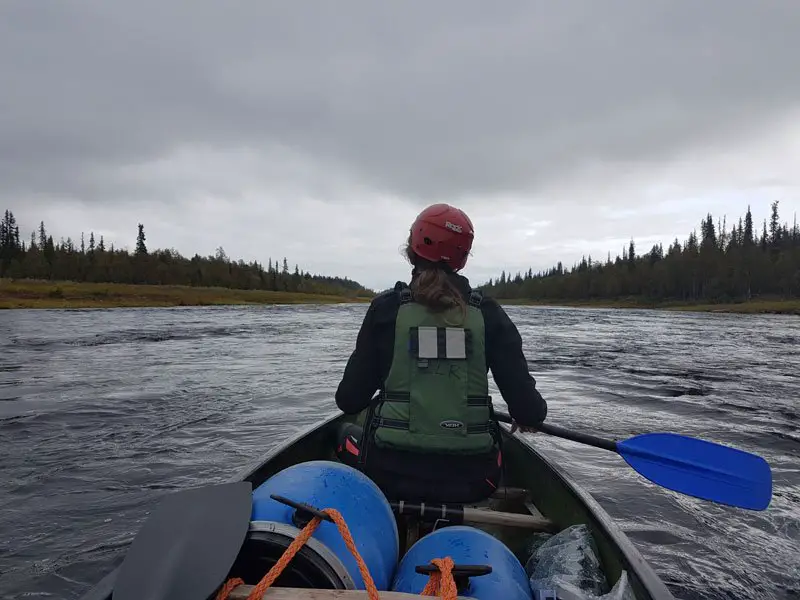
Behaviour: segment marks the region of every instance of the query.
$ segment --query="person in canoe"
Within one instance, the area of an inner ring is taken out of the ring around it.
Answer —
[[[350,425],[341,432],[336,449],[339,460],[366,472],[391,500],[418,502],[477,502],[491,495],[498,485],[502,471],[500,440],[489,397],[488,376],[489,369],[518,429],[534,428],[545,419],[548,407],[528,369],[519,332],[500,304],[471,288],[468,279],[458,273],[466,264],[474,239],[473,224],[464,211],[446,204],[434,204],[421,212],[412,225],[405,252],[413,268],[409,286],[402,282],[372,300],[335,395],[336,406],[346,414],[363,413],[363,427]]]

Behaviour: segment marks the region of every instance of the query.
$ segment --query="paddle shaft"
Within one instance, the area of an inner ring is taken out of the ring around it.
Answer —
[[[537,431],[562,438],[614,452],[618,451],[617,444],[615,441],[606,439],[591,435],[572,431],[556,426],[543,423],[535,428]],[[495,412],[494,416],[497,421],[508,423],[513,423],[512,418],[507,414]]]

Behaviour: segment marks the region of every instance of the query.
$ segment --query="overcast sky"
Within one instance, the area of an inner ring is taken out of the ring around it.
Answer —
[[[220,245],[234,259],[283,258],[313,272],[346,275],[378,290],[408,276],[409,267],[399,255],[413,217],[427,204],[443,201],[463,207],[474,221],[477,238],[465,273],[475,285],[505,270],[515,271],[619,253],[632,236],[642,252],[658,241],[684,240],[707,212],[737,220],[751,203],[757,223],[768,215],[770,201],[779,199],[783,219],[791,222],[800,200],[800,1],[676,1],[458,0],[376,2],[155,0],[0,1],[0,207],[13,210],[26,238],[42,218],[56,239],[91,231],[120,246],[134,247],[138,221],[144,222],[149,247],[172,247],[184,254],[211,254]]]

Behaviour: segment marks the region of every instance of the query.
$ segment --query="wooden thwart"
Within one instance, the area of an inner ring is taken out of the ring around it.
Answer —
[[[548,519],[538,518],[532,515],[477,509],[464,507],[464,522],[500,525],[511,527],[531,529],[531,530],[544,532],[553,530],[555,524]]]
[[[412,519],[419,519],[425,521],[444,521],[453,524],[487,524],[527,529],[545,532],[554,531],[555,524],[550,520],[529,514],[496,511],[491,509],[487,510],[469,507],[458,507],[445,505],[405,503],[394,502],[390,504],[397,514],[404,515]]]
[[[364,590],[330,590],[274,587],[268,589],[262,597],[265,600],[368,600],[368,593]],[[421,595],[397,592],[381,591],[379,595],[381,599],[390,600],[420,600]],[[228,600],[245,600],[254,586],[242,585],[233,590]],[[458,596],[459,600],[470,600],[470,597]]]

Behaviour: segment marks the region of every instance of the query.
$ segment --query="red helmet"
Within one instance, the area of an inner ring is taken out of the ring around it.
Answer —
[[[467,215],[459,209],[447,204],[442,203],[429,206],[418,215],[411,228],[411,247],[416,254],[425,259],[435,263],[441,261],[445,262],[453,271],[458,271],[465,266],[474,238],[473,224]]]

